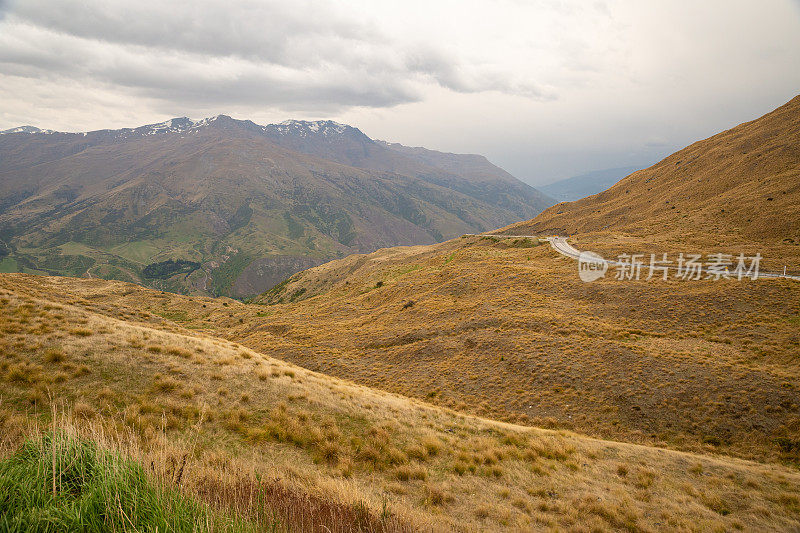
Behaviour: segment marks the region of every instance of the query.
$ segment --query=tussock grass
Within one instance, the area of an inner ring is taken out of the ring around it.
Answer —
[[[240,522],[224,519],[190,497],[159,486],[150,479],[141,465],[128,458],[101,448],[95,443],[57,430],[28,440],[12,455],[0,461],[0,528],[4,531],[64,531],[105,532],[164,531],[187,532],[232,531],[256,530]]]

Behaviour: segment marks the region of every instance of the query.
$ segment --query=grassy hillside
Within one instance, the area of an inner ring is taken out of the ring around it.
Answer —
[[[459,410],[525,424],[571,429],[596,436],[701,452],[721,452],[750,458],[798,462],[799,356],[800,285],[775,279],[751,282],[602,281],[587,285],[578,279],[575,263],[532,241],[517,239],[500,240],[472,237],[426,247],[395,248],[333,262],[299,274],[270,293],[258,305],[153,293],[127,285],[42,277],[43,290],[69,298],[90,296],[95,305],[124,306],[131,317],[143,310],[186,327],[233,340],[304,367]]]
[[[265,296],[267,317],[247,319],[243,325],[225,324],[218,331],[254,347],[280,349],[280,356],[314,369],[460,409],[517,422],[564,427],[599,436],[691,450],[721,451],[752,457],[798,462],[798,438],[800,335],[800,285],[790,281],[720,282],[602,281],[587,285],[578,279],[576,264],[531,241],[466,238],[435,246],[393,249],[330,263],[296,276],[279,291]],[[637,250],[636,245],[626,241],[624,250]]]
[[[0,276],[2,379],[4,383],[1,423],[4,450],[12,450],[28,435],[50,427],[51,409],[66,410],[85,436],[104,434],[107,440],[126,443],[130,453],[181,492],[223,512],[235,512],[240,519],[259,521],[270,515],[290,530],[322,530],[322,524],[336,532],[363,526],[373,530],[506,529],[788,529],[799,526],[800,474],[784,467],[592,439],[567,432],[530,428],[466,415],[312,372],[227,340],[194,331],[198,321],[189,317],[198,310],[237,315],[244,306],[236,302],[178,297],[115,282],[8,275]],[[164,318],[175,298],[184,298],[186,315]],[[116,304],[103,298],[116,292]]]

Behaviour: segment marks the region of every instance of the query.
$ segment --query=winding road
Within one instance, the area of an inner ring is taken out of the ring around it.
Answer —
[[[506,239],[509,238],[523,238],[549,242],[551,246],[555,251],[564,256],[578,261],[582,252],[568,243],[566,237],[560,236],[541,237],[536,235],[517,235],[495,234],[468,234],[465,236],[490,237]],[[790,275],[778,272],[771,272],[759,270],[756,279],[764,278],[777,279],[782,278],[800,281],[800,276]],[[620,261],[612,260],[605,260],[608,265],[613,266],[625,265],[630,267],[630,262],[625,263]],[[674,265],[667,265],[658,268],[660,273],[664,267],[669,271],[673,270],[680,274],[679,268]],[[640,269],[645,270],[649,268],[649,263],[643,263]],[[735,279],[733,275],[730,278]]]

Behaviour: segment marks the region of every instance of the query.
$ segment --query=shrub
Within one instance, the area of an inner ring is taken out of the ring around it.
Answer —
[[[75,368],[73,372],[73,377],[78,377],[92,373],[91,372],[91,371],[87,365],[83,364]]]
[[[427,458],[427,452],[426,448],[421,445],[417,444],[413,444],[406,448],[405,452],[409,458],[423,460]]]
[[[32,383],[38,380],[38,369],[34,366],[27,363],[19,363],[21,364],[10,365],[6,377],[10,382],[23,382]]]
[[[434,486],[428,485],[426,488],[426,492],[427,500],[433,505],[440,506],[453,501],[454,497],[449,492],[446,487],[442,485]]]
[[[337,460],[341,451],[340,446],[335,442],[326,442],[320,447],[320,452],[324,460],[330,463],[335,463]]]
[[[484,519],[489,517],[491,513],[491,509],[484,505],[480,505],[482,506],[478,506],[475,510],[475,516],[480,519]]]

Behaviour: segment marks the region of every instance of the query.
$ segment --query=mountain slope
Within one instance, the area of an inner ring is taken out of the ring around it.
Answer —
[[[575,201],[601,192],[611,187],[624,177],[635,171],[638,167],[621,167],[594,171],[583,174],[538,187],[544,193],[560,202],[569,201]]]
[[[237,344],[196,331],[185,319],[204,309],[217,317],[245,314],[256,305],[166,294],[121,282],[0,274],[0,349],[4,392],[0,415],[0,451],[23,438],[40,417],[42,430],[49,428],[50,401],[71,411],[73,423],[94,438],[105,433],[107,442],[124,442],[160,480],[241,518],[259,520],[271,530],[306,531],[507,531],[556,529],[597,530],[786,530],[799,528],[800,475],[793,469],[720,457],[677,452],[583,437],[575,434],[519,426],[466,415],[308,371]],[[163,310],[177,306],[186,314],[164,318],[142,309]]]
[[[271,140],[289,149],[332,160],[354,167],[381,172],[389,172],[412,176],[481,199],[510,212],[523,219],[533,216],[554,203],[552,199],[521,182],[480,155],[444,153],[423,148],[410,148],[400,144],[372,140],[357,129],[330,121],[311,122],[303,121],[287,121],[281,124],[265,126],[265,133]]]
[[[352,166],[347,146],[351,136],[378,152],[390,152],[349,126],[303,123],[304,131],[321,130],[320,138],[302,146],[293,146],[293,132],[276,133],[275,128],[221,116],[196,122],[183,118],[138,128],[80,134],[20,132],[0,136],[0,269],[121,279],[182,292],[247,296],[265,290],[294,272],[342,255],[403,243],[431,243],[464,233],[492,228],[535,213],[545,206],[534,190],[508,176],[486,179],[504,193],[485,194],[486,187],[465,187],[472,179],[439,169],[404,173],[379,168],[375,165]]]
[[[668,234],[695,239],[707,234],[729,239],[800,243],[800,95],[786,104],[759,118],[690,145],[649,168],[633,173],[608,190],[576,202],[551,207],[535,219],[509,227],[509,233],[582,233],[604,229],[624,231],[635,235]]]

